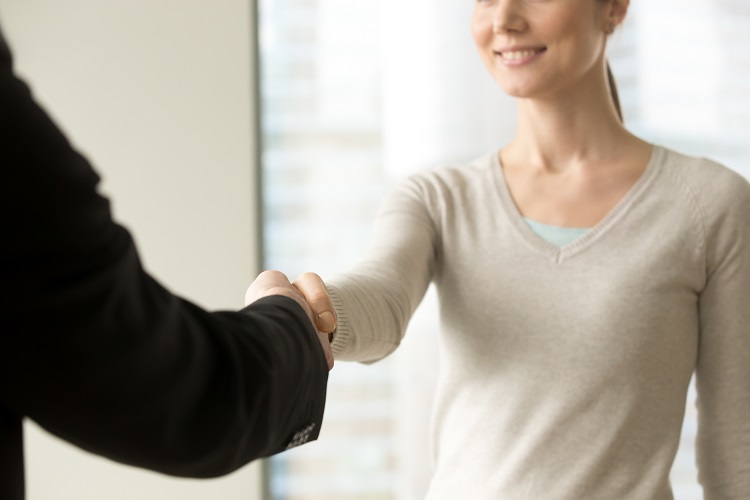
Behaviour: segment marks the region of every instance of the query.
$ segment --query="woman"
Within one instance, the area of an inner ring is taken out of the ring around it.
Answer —
[[[467,164],[440,168],[410,177],[387,199],[378,218],[372,244],[364,260],[352,272],[326,282],[339,324],[331,345],[336,359],[373,362],[396,349],[409,319],[431,281],[437,285],[441,311],[441,372],[432,425],[434,472],[428,499],[672,499],[669,474],[678,445],[688,385],[695,370],[699,395],[698,465],[706,499],[750,499],[750,220],[750,186],[742,177],[709,160],[689,157],[639,139],[623,128],[608,86],[605,56],[606,39],[626,16],[629,0],[478,0],[475,5],[472,33],[484,63],[503,91],[518,98],[518,131],[509,145]],[[329,302],[319,277],[306,273],[295,282],[316,311],[324,311]],[[319,329],[329,332],[333,318],[323,313]]]

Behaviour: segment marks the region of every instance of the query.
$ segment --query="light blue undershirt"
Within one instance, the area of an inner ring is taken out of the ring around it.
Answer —
[[[529,227],[541,238],[558,247],[562,247],[576,240],[588,232],[589,228],[572,228],[548,225],[534,221],[528,218],[524,218]]]

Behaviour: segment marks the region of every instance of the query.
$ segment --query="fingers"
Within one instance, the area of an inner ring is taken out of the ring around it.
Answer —
[[[337,324],[337,320],[334,307],[324,282],[317,274],[308,272],[301,275],[297,278],[293,284],[301,293],[311,308],[318,330],[326,334],[331,333],[335,330]]]
[[[333,368],[334,364],[334,359],[331,348],[329,339],[328,334],[323,332],[317,331],[318,339],[320,343],[323,350],[328,368],[329,372]]]
[[[293,299],[304,309],[312,325],[316,327],[316,332],[325,356],[329,371],[333,366],[334,362],[329,339],[327,334],[335,329],[335,320],[330,330],[325,331],[321,330],[318,322],[321,312],[313,313],[313,310],[306,297],[300,290],[290,283],[286,275],[278,271],[264,271],[254,280],[245,293],[245,302],[246,306],[264,297],[272,295],[283,295]],[[319,292],[311,292],[312,296],[316,296],[316,304],[320,304],[324,300],[319,297]],[[323,283],[322,288],[326,295],[325,299],[330,303],[329,313],[333,308]],[[324,282],[314,274],[321,284]],[[306,289],[310,288],[306,284]]]
[[[324,351],[329,370],[333,369],[334,361],[330,345],[330,341],[329,334],[335,331],[336,325],[336,313],[324,282],[317,274],[308,272],[301,275],[296,279],[293,285],[302,295],[312,310],[312,312],[318,332],[319,339]]]

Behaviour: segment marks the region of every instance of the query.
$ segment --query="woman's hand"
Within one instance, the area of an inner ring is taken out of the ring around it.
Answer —
[[[264,297],[274,295],[283,295],[296,301],[305,311],[312,324],[315,328],[326,359],[329,371],[333,366],[334,362],[330,346],[329,335],[335,328],[335,320],[331,323],[323,308],[328,307],[329,315],[333,307],[324,285],[322,289],[325,293],[325,297],[321,297],[316,288],[310,284],[312,280],[305,278],[301,290],[296,287],[297,281],[293,286],[289,281],[286,275],[278,271],[264,271],[256,278],[247,290],[245,296],[245,302],[246,306]],[[313,274],[318,280],[322,285],[322,281],[318,276]],[[312,298],[312,302],[308,299],[308,295]],[[321,320],[321,316],[325,317],[325,320]]]
[[[293,286],[302,294],[312,310],[318,330],[326,335],[330,342],[337,325],[337,319],[334,307],[325,284],[321,278],[315,273],[308,272],[302,274],[293,282]]]

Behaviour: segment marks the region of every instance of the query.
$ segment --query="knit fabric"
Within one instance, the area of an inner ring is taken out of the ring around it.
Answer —
[[[434,474],[427,496],[429,500],[481,499],[528,500],[634,499],[673,499],[668,476],[678,447],[689,382],[695,371],[699,398],[698,464],[706,500],[750,499],[750,186],[743,177],[710,160],[694,158],[657,146],[641,178],[607,216],[577,240],[561,248],[542,239],[527,225],[510,196],[496,151],[466,165],[442,167],[410,177],[387,198],[376,221],[372,243],[362,262],[349,272],[328,281],[339,321],[333,348],[336,359],[373,363],[397,348],[409,320],[431,281],[437,285],[440,302],[440,372],[431,433]]]

